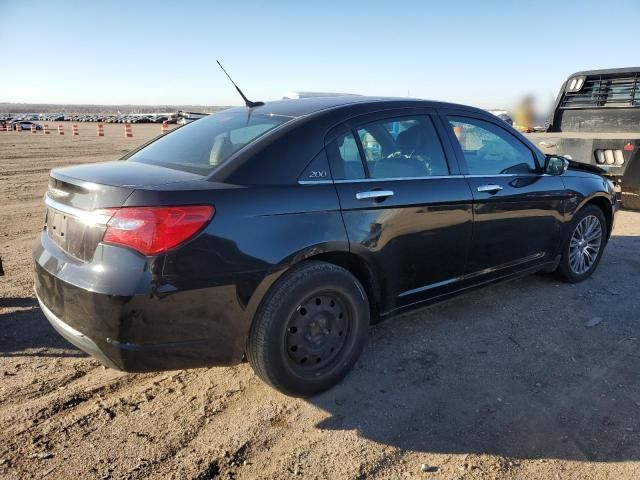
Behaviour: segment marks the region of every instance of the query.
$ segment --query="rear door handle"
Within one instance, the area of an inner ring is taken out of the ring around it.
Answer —
[[[360,192],[356,193],[356,199],[361,200],[366,200],[370,199],[377,200],[381,200],[385,199],[394,195],[394,192],[390,190],[372,190],[370,191]]]
[[[493,193],[491,194],[496,193],[501,190],[503,189],[503,187],[499,185],[493,184],[488,184],[486,185],[482,185],[477,188],[478,192]]]

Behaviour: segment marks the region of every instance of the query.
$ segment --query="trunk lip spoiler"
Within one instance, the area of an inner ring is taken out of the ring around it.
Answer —
[[[53,199],[47,194],[45,194],[44,199],[45,205],[53,209],[80,219],[84,222],[93,225],[107,225],[112,216],[111,214],[97,213],[100,211],[92,211],[84,210],[65,204],[59,202]]]

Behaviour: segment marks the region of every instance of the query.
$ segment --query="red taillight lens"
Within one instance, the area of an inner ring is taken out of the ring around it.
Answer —
[[[103,242],[111,244],[123,245],[134,249],[145,255],[156,255],[175,247],[187,240],[203,228],[206,223],[212,218],[215,211],[213,206],[200,205],[196,206],[191,205],[187,206],[163,207],[124,207],[117,210],[108,223]]]

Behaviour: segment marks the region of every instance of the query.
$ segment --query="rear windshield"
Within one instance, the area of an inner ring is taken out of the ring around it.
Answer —
[[[165,136],[160,138],[129,157],[128,161],[133,161],[158,165],[180,170],[206,175],[227,159],[234,153],[267,132],[291,119],[290,117],[275,116],[237,111],[213,114],[186,125]]]

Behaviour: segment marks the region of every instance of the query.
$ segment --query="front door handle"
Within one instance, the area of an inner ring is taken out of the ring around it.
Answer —
[[[482,185],[477,188],[478,192],[482,192],[494,194],[503,189],[503,187],[499,185],[493,184],[489,184],[485,185]]]
[[[370,199],[375,200],[383,200],[394,195],[394,192],[390,190],[373,190],[369,191],[361,192],[356,193],[356,199],[361,200],[366,200]]]

